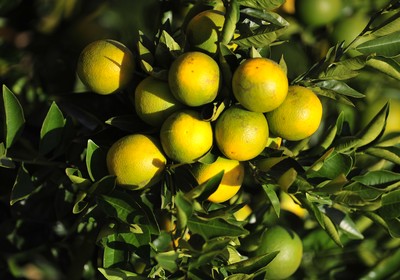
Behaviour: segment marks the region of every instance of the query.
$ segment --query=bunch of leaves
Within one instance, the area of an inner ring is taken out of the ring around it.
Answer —
[[[169,165],[161,184],[142,191],[130,192],[116,186],[115,177],[108,174],[105,164],[106,149],[121,135],[139,131],[153,134],[130,110],[126,91],[111,97],[78,97],[72,96],[61,97],[49,104],[36,135],[17,96],[5,85],[2,90],[3,131],[0,158],[2,170],[12,182],[10,196],[2,203],[8,207],[2,217],[1,264],[2,277],[29,277],[30,273],[39,271],[43,278],[98,279],[100,273],[105,279],[262,279],[264,269],[278,252],[261,255],[255,253],[260,235],[267,228],[277,223],[286,225],[296,230],[303,240],[306,257],[295,277],[348,277],[368,279],[380,274],[380,279],[399,276],[396,268],[400,261],[397,239],[400,235],[399,212],[400,151],[398,145],[400,133],[384,135],[390,104],[384,105],[367,126],[355,132],[351,131],[345,115],[330,109],[340,102],[351,106],[365,95],[352,87],[350,81],[364,71],[380,72],[387,79],[400,80],[397,58],[400,53],[397,26],[400,14],[397,1],[392,1],[376,14],[358,37],[371,36],[375,38],[355,47],[362,53],[354,58],[346,56],[352,45],[345,48],[340,44],[333,46],[323,58],[291,83],[310,87],[322,97],[329,113],[314,136],[299,142],[284,141],[280,147],[268,147],[259,157],[246,163],[247,178],[239,194],[234,200],[221,204],[210,203],[207,198],[216,188],[221,180],[223,172],[198,187],[185,165]],[[290,24],[274,10],[284,2],[279,0],[225,0],[226,19],[221,36],[220,50],[217,59],[224,76],[223,99],[211,104],[211,120],[215,119],[231,99],[229,82],[234,70],[241,61],[249,57],[268,56],[271,45],[282,43],[279,39]],[[183,33],[173,31],[170,24],[166,21],[153,39],[141,33],[137,46],[142,75],[152,75],[165,79],[170,64],[175,57],[187,49]],[[305,219],[300,219],[281,209],[279,194],[283,190],[309,212]],[[248,203],[254,211],[245,221],[238,221],[233,214]],[[395,13],[379,26],[373,22],[389,11]],[[227,47],[230,42],[239,45],[234,52]],[[349,276],[349,265],[356,265],[358,269]],[[96,113],[89,104],[101,105]],[[285,56],[278,61],[285,70]],[[213,1],[201,1],[200,5],[212,5]],[[215,159],[211,152],[203,161]],[[106,116],[98,117],[111,104]],[[233,33],[240,33],[239,37],[233,39]],[[207,105],[203,112],[210,112]]]

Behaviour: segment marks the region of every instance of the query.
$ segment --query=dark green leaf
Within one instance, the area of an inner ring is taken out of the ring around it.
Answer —
[[[183,229],[187,224],[188,218],[192,215],[194,208],[193,210],[193,205],[191,200],[186,197],[182,192],[178,192],[175,197],[176,208],[177,210],[178,223],[178,227],[179,229]]]
[[[238,2],[240,5],[254,8],[259,9],[272,10],[282,5],[285,1],[286,0],[238,0]]]
[[[254,275],[250,274],[251,275],[247,274],[240,273],[236,274],[230,275],[224,278],[224,280],[249,280],[254,279]]]
[[[389,279],[389,278],[393,273],[398,272],[398,269],[400,265],[400,249],[397,249],[392,253],[387,256],[381,260],[364,275],[360,278],[358,279],[363,280],[372,280]]]
[[[30,196],[33,191],[35,191],[35,185],[27,169],[22,165],[19,169],[18,173],[11,192],[10,205],[12,205],[17,202],[22,200],[25,199]]]
[[[242,35],[231,41],[239,46],[245,48],[249,48],[254,47],[256,48],[268,46],[269,44],[277,39],[279,30],[271,30],[271,27],[267,26],[261,26],[255,29],[249,34]]]
[[[282,17],[278,14],[273,12],[262,10],[258,8],[255,9],[251,8],[246,8],[241,10],[241,14],[248,16],[265,21],[269,22],[272,24],[280,27],[284,27],[289,26],[289,23]]]
[[[355,224],[348,214],[343,212],[338,209],[330,207],[326,207],[325,210],[326,215],[328,215],[331,220],[348,236],[353,239],[363,239],[364,237],[358,229],[357,229]]]
[[[316,92],[318,94],[337,101],[347,105],[354,106],[353,102],[346,96],[338,93],[336,91],[324,88],[318,87],[313,87],[312,90]]]
[[[61,111],[55,102],[53,102],[50,107],[46,116],[43,122],[40,133],[40,151],[45,154],[51,151],[59,146],[62,140],[63,134],[63,129],[65,125],[65,120],[63,115]]]
[[[193,216],[188,219],[188,226],[190,230],[194,233],[200,234],[206,240],[214,237],[223,236],[227,236],[234,237],[246,234],[248,234],[248,231],[244,229],[240,226],[228,223],[226,220],[218,218],[219,219],[214,219],[210,220],[206,219],[201,219]]]
[[[108,175],[93,183],[89,190],[88,189],[88,193],[97,195],[111,193],[114,189],[116,185],[116,177],[112,175]]]
[[[335,179],[341,174],[347,175],[353,167],[353,160],[350,155],[334,151],[325,158],[323,158],[319,161],[321,164],[320,166],[309,169],[307,173],[309,178],[317,177],[321,177],[331,179]]]
[[[3,84],[3,108],[2,108],[4,124],[4,137],[5,137],[4,141],[6,149],[10,147],[16,140],[21,133],[25,124],[25,119],[23,109],[19,101],[15,95]]]
[[[379,213],[383,218],[388,219],[392,219],[400,217],[400,190],[395,190],[383,195],[382,196],[382,205],[380,209],[379,208]]]
[[[107,170],[106,161],[106,152],[91,140],[89,139],[87,144],[86,155],[86,166],[91,180],[95,181],[100,179],[109,174]]]
[[[201,184],[185,194],[185,196],[189,199],[196,199],[200,201],[206,200],[211,194],[215,192],[215,191],[218,187],[221,181],[224,174],[223,170],[217,174],[202,184]]]
[[[228,271],[234,273],[251,273],[264,268],[268,265],[267,264],[271,262],[279,252],[279,251],[269,253],[258,256],[252,257],[248,259],[238,262],[225,266],[223,267]]]
[[[357,50],[364,54],[375,54],[386,57],[392,57],[400,55],[400,31],[398,31],[381,37],[367,41],[357,46],[356,49]]]
[[[314,85],[322,88],[331,90],[336,92],[336,93],[348,96],[355,98],[361,98],[365,97],[364,94],[360,93],[349,86],[345,83],[341,81],[333,80],[326,80],[315,83]]]
[[[263,184],[262,187],[272,205],[275,212],[278,218],[280,215],[280,201],[275,190],[274,185],[268,184]]]
[[[385,186],[388,184],[396,182],[400,180],[400,174],[387,170],[374,170],[376,171],[371,171],[363,175],[356,176],[352,178],[353,181],[361,183],[367,186]]]
[[[354,182],[343,188],[345,189],[344,190],[353,192],[355,194],[359,195],[363,200],[368,201],[373,201],[379,198],[384,192],[384,190],[365,185],[358,182]]]

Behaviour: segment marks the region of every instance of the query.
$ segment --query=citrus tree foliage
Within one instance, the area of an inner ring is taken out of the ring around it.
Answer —
[[[290,80],[290,83],[308,87],[319,95],[324,104],[325,114],[319,130],[312,137],[296,142],[285,141],[280,145],[269,145],[259,157],[246,163],[246,178],[240,194],[228,203],[216,204],[206,200],[222,179],[222,172],[198,187],[184,165],[169,165],[160,184],[141,191],[127,191],[119,188],[105,166],[105,155],[111,144],[123,135],[138,132],[151,134],[156,132],[141,122],[134,112],[126,90],[111,96],[99,96],[89,92],[81,93],[63,92],[58,83],[68,83],[68,78],[56,82],[48,72],[41,81],[45,85],[38,85],[37,72],[44,73],[39,64],[30,72],[12,68],[20,53],[2,41],[1,46],[9,55],[1,59],[1,70],[5,77],[1,97],[2,127],[0,159],[2,181],[1,202],[0,277],[6,279],[10,277],[32,277],[32,273],[39,271],[45,279],[174,279],[263,279],[263,270],[278,252],[259,256],[253,254],[260,236],[265,229],[277,223],[292,227],[302,238],[305,254],[302,264],[292,279],[345,279],[390,279],[399,278],[400,253],[398,242],[400,235],[400,132],[385,133],[387,118],[391,109],[390,102],[385,103],[365,126],[361,126],[356,108],[362,107],[366,89],[376,83],[399,91],[400,69],[398,57],[400,53],[400,6],[398,1],[390,1],[380,9],[373,12],[367,26],[351,44],[340,42],[328,46],[323,56],[314,59],[308,69]],[[272,49],[288,40],[287,33],[310,45],[317,41],[311,30],[303,30],[299,23],[291,22],[276,10],[284,0],[225,0],[226,18],[220,38],[220,50],[216,58],[222,71],[224,98],[201,108],[204,118],[213,122],[232,100],[229,81],[235,68],[245,59],[251,57],[270,57]],[[137,81],[148,74],[166,80],[169,67],[174,58],[185,51],[185,35],[173,20],[161,21],[153,35],[142,27],[128,44],[138,57]],[[54,6],[52,12],[41,11],[41,29],[35,34],[40,42],[55,42],[57,28],[45,24],[45,15],[61,21],[62,16]],[[280,191],[287,192],[309,214],[301,219],[280,208]],[[239,222],[233,214],[246,204],[250,204],[253,212],[248,219]],[[0,6],[2,16],[14,10],[22,1],[4,1]],[[215,1],[198,1],[187,16],[213,6]],[[167,15],[175,9],[171,1],[165,1],[167,5],[159,10]],[[277,61],[288,72],[289,62],[283,54]],[[200,161],[211,162],[218,156],[211,151]],[[65,55],[54,51],[46,53],[50,60]],[[31,59],[45,58],[32,47]],[[119,38],[127,38],[128,31],[120,29]],[[126,13],[123,6],[113,12]],[[77,53],[70,54],[72,61],[76,61]],[[231,43],[239,46],[233,51],[230,47]],[[348,55],[352,51],[357,51],[357,55]],[[104,11],[100,5],[95,11]]]

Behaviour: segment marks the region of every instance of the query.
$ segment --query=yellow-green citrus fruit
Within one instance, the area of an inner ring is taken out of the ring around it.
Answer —
[[[124,45],[120,42],[108,39],[106,40],[98,40],[93,42],[86,46],[79,56],[77,68],[77,73],[84,85],[94,92],[100,94],[105,95],[114,93],[126,87],[133,78],[135,67],[134,57],[131,51]]]
[[[198,183],[201,184],[205,182],[222,171],[224,171],[223,177],[216,191],[209,196],[208,200],[215,203],[219,203],[224,202],[228,200],[234,196],[239,190],[242,184],[244,177],[244,168],[243,164],[236,160],[227,159],[220,156],[216,161],[210,164],[200,163],[196,163],[191,169],[191,171]]]
[[[318,128],[321,122],[323,110],[321,102],[315,93],[309,89],[301,86],[290,86],[289,89],[288,94],[285,100],[279,107],[272,111],[267,113],[266,114],[271,134],[275,135],[287,140],[296,141],[304,139],[312,135]]]
[[[303,256],[303,244],[297,233],[292,230],[277,225],[265,230],[261,237],[261,242],[256,252],[259,255],[279,251],[275,258],[265,267],[265,279],[277,280],[278,279],[286,279],[295,273],[299,267]]]
[[[295,5],[295,9],[297,17],[304,23],[308,26],[313,27],[320,27],[329,24],[333,22],[341,15],[342,7],[342,0],[296,0]]]
[[[192,107],[200,106],[212,102],[217,96],[220,85],[220,72],[218,64],[208,55],[201,52],[186,52],[173,61],[169,70],[168,80],[172,94],[182,103]]]
[[[160,181],[163,172],[166,164],[166,158],[163,153],[160,145],[157,140],[149,136],[141,134],[134,134],[132,135],[124,136],[113,144],[108,151],[106,160],[109,173],[116,176],[116,183],[125,188],[132,190],[142,189],[153,185]]]
[[[219,46],[219,39],[225,19],[224,13],[220,11],[216,10],[206,10],[201,12],[192,18],[187,26],[186,33],[189,46],[192,50],[201,51],[206,53],[210,55],[214,55],[217,51]]]
[[[211,149],[213,142],[213,132],[210,122],[202,120],[199,112],[192,110],[181,110],[174,113],[167,118],[161,127],[160,134],[160,138],[163,149],[169,158],[179,163],[190,163],[194,162],[203,156]]]
[[[135,89],[134,98],[135,111],[140,118],[146,123],[156,127],[161,126],[165,119],[174,112],[184,107],[171,93],[168,83],[152,76],[148,76],[139,83]]]
[[[217,119],[215,127],[215,140],[220,151],[228,158],[243,161],[249,160],[259,155],[265,149],[269,136],[268,123],[263,113],[254,112],[247,110],[240,106],[235,105],[225,110]]]
[[[233,75],[232,84],[233,94],[242,106],[249,110],[256,112],[268,112],[273,110],[279,106],[284,100],[287,94],[288,88],[288,80],[286,74],[276,62],[266,58],[249,58],[238,66]]]

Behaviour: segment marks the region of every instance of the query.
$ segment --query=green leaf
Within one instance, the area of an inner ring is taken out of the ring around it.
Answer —
[[[353,102],[346,96],[342,94],[337,93],[336,91],[324,88],[318,87],[313,87],[312,90],[318,94],[337,101],[347,105],[354,106]]]
[[[317,169],[315,167],[307,171],[307,177],[311,178],[320,177],[324,178],[333,179],[337,178],[341,174],[347,175],[352,168],[354,163],[352,158],[350,155],[336,152],[336,151],[331,152],[326,158],[322,158],[318,161],[323,164]]]
[[[10,205],[12,205],[19,201],[23,200],[27,198],[31,195],[31,193],[35,191],[36,188],[34,183],[32,180],[31,176],[28,171],[23,164],[19,169],[18,173],[11,192]]]
[[[254,8],[259,9],[272,10],[282,5],[285,1],[286,0],[238,0],[238,2],[240,5]]]
[[[280,215],[280,201],[278,196],[275,190],[274,185],[268,184],[263,184],[262,187],[272,205],[275,212],[278,218]]]
[[[3,108],[2,108],[4,124],[4,137],[5,137],[4,141],[6,149],[12,146],[12,145],[16,140],[20,134],[21,134],[25,124],[25,119],[22,106],[15,95],[3,84]]]
[[[112,175],[108,175],[93,183],[88,191],[88,193],[97,195],[111,193],[114,189],[116,185],[116,176]]]
[[[372,58],[367,61],[367,65],[395,79],[400,80],[400,64],[395,60],[396,59],[377,56],[373,58]]]
[[[87,197],[87,193],[82,191],[78,193],[77,193],[72,211],[74,215],[75,214],[78,214],[82,212],[82,211],[86,209],[86,207],[90,204],[84,199]]]
[[[356,145],[357,147],[361,147],[371,143],[378,139],[383,134],[386,124],[386,120],[388,116],[389,112],[389,103],[386,103],[382,108],[367,125],[367,126],[357,133],[356,136],[359,140]]]
[[[192,201],[188,198],[181,192],[178,192],[175,197],[176,208],[177,212],[178,222],[178,229],[183,229],[187,224],[188,219],[192,214],[194,210]]]
[[[343,212],[338,209],[330,207],[326,207],[324,208],[325,212],[334,223],[335,224],[348,236],[353,239],[363,239],[364,237],[361,232],[357,229],[355,224],[348,214]]]
[[[106,162],[106,152],[91,140],[89,139],[87,144],[86,155],[86,166],[91,180],[94,181],[98,180],[109,174],[107,169]]]
[[[356,194],[365,201],[373,201],[379,198],[384,192],[384,190],[376,188],[371,186],[367,186],[358,182],[354,182],[344,187],[344,190],[349,191],[355,194]]]
[[[166,252],[163,252],[156,254],[155,258],[160,266],[164,269],[170,272],[170,273],[174,273],[178,268],[177,261],[178,257],[178,253],[174,251],[170,251]]]
[[[267,46],[271,43],[277,39],[279,30],[271,30],[271,26],[264,26],[264,25],[250,31],[252,33],[244,34],[233,40],[231,41],[239,46],[245,48],[249,48],[253,47],[258,48]]]
[[[253,257],[225,266],[223,268],[232,273],[243,273],[245,274],[254,272],[260,269],[264,269],[275,257],[279,252],[280,251],[276,251],[274,252],[268,253],[258,256]]]
[[[85,178],[82,177],[82,173],[76,168],[66,168],[65,172],[68,177],[73,184],[77,185],[80,189],[85,190],[90,186],[92,182],[89,179]]]
[[[223,27],[221,33],[220,41],[224,44],[228,44],[230,42],[234,35],[236,28],[236,24],[238,21],[240,17],[240,13],[239,6],[236,0],[232,1],[230,1],[227,7],[225,15],[225,19]]]
[[[248,234],[247,230],[240,226],[228,223],[226,220],[218,218],[209,220],[210,219],[201,219],[195,216],[193,216],[188,219],[188,226],[190,230],[194,233],[200,234],[205,240],[210,239],[214,237],[225,236],[236,237],[242,235]]]
[[[381,199],[382,204],[381,208],[378,210],[380,215],[385,219],[392,219],[400,217],[400,189],[389,192],[389,193],[382,195],[382,201]]]
[[[371,147],[366,150],[365,149],[365,153],[376,157],[390,161],[396,164],[396,165],[400,165],[400,148],[394,146],[392,147]]]
[[[385,19],[382,23],[375,27],[372,31],[373,36],[380,37],[391,34],[398,31],[399,29],[400,23],[400,19],[398,11],[397,13],[396,13],[390,17]],[[381,14],[381,16],[386,16],[385,14]]]
[[[400,181],[400,174],[392,171],[386,170],[374,170],[376,171],[371,171],[363,175],[355,176],[352,179],[353,181],[361,183],[367,186],[385,186],[391,183],[395,182]]]
[[[147,73],[151,73],[153,70],[154,59],[153,55],[150,51],[143,43],[139,41],[137,44],[137,48],[139,53],[141,67],[143,71],[144,71]]]
[[[117,268],[98,268],[99,272],[108,280],[123,280],[121,279],[128,280],[144,280],[148,279],[147,277],[143,277],[133,272]]]
[[[357,46],[356,49],[357,50],[364,54],[374,54],[386,57],[394,57],[400,55],[400,31],[398,31],[381,37],[367,41]]]
[[[340,236],[336,227],[332,220],[328,215],[324,214],[322,214],[323,222],[324,226],[323,227],[324,229],[332,239],[339,247],[343,247],[343,245],[340,239]]]
[[[194,188],[185,194],[185,196],[189,199],[196,199],[200,201],[203,201],[207,199],[211,194],[215,192],[215,191],[218,187],[221,181],[224,174],[224,170],[223,170],[202,184],[199,185]]]
[[[254,279],[254,275],[252,274],[248,275],[250,274],[237,273],[239,274],[236,274],[230,275],[224,278],[224,280],[249,280]]]
[[[333,80],[323,80],[325,81],[321,81],[314,84],[315,86],[334,91],[339,94],[340,94],[355,98],[361,98],[365,97],[365,95],[361,93],[360,93],[349,86],[345,83],[341,81]]]
[[[63,115],[61,111],[55,102],[53,102],[50,107],[46,116],[43,122],[40,132],[40,151],[44,154],[46,154],[58,147],[62,141],[63,135],[63,129],[66,122]]]
[[[241,10],[241,14],[250,17],[261,20],[266,21],[276,26],[281,27],[285,27],[289,26],[289,23],[282,17],[278,14],[273,12],[268,11],[259,9],[259,8],[254,9],[252,8],[246,8]]]

